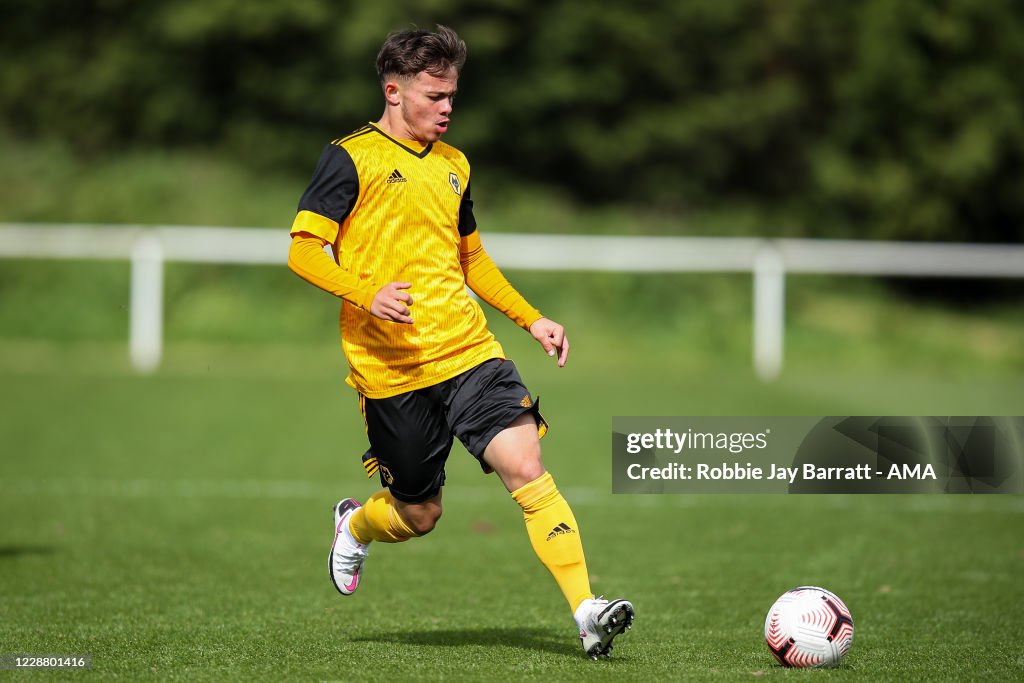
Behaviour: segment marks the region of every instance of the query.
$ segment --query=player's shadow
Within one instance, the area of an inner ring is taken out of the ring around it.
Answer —
[[[398,631],[371,633],[351,638],[352,642],[386,642],[395,644],[446,647],[479,646],[506,646],[529,650],[539,650],[561,655],[578,655],[579,646],[574,647],[569,639],[556,637],[550,630],[535,628],[482,628],[480,629],[445,629],[426,631]]]
[[[0,560],[25,556],[36,555],[41,556],[54,554],[56,550],[53,546],[31,545],[0,545]]]

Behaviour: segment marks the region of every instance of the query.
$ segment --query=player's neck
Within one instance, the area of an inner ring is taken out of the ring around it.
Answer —
[[[393,121],[386,110],[384,114],[381,118],[375,125],[383,132],[390,137],[405,143],[410,143],[424,149],[429,143],[415,138],[408,128],[401,120],[397,121]]]

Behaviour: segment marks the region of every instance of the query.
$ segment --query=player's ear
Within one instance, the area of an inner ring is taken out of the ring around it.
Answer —
[[[401,86],[397,80],[387,80],[383,86],[384,96],[388,104],[396,106],[400,104],[401,100]]]

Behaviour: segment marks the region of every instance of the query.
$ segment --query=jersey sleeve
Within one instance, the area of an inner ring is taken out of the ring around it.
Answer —
[[[509,318],[528,332],[532,324],[544,316],[530,304],[508,281],[484,249],[479,235],[475,230],[468,235],[462,237],[460,243],[460,261],[468,286],[482,299]]]
[[[291,228],[291,235],[303,232],[317,236],[331,243],[335,243],[341,223],[348,215],[355,203],[359,190],[358,175],[352,158],[344,148],[335,144],[328,144],[323,150],[310,182],[299,201],[298,212]]]
[[[376,286],[372,283],[360,282],[358,278],[342,269],[323,251],[324,241],[319,237],[300,234],[295,234],[293,238],[288,257],[288,267],[301,278],[330,293],[342,298],[364,310],[369,311],[376,292]]]
[[[477,230],[477,224],[473,212],[473,202],[470,195],[471,187],[468,183],[462,198],[459,211],[459,233],[462,238],[471,234]]]

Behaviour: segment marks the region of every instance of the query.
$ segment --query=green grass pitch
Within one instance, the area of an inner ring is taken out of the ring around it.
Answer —
[[[510,329],[500,331],[554,427],[544,443],[546,460],[581,524],[595,591],[634,600],[638,620],[607,662],[584,659],[567,608],[551,579],[532,553],[517,508],[494,477],[486,477],[459,446],[450,461],[445,514],[433,535],[398,546],[374,546],[359,593],[348,599],[336,594],[326,575],[332,503],[341,496],[366,497],[376,486],[362,475],[358,457],[365,445],[352,391],[341,385],[342,370],[333,346],[313,347],[312,358],[269,347],[173,345],[159,374],[144,379],[126,371],[122,345],[69,346],[5,342],[0,369],[0,605],[0,653],[91,654],[94,676],[135,680],[747,680],[755,678],[881,680],[1022,679],[1024,499],[1016,496],[614,496],[610,494],[610,417],[615,414],[928,414],[940,409],[978,414],[1012,411],[1019,384],[1008,379],[928,381],[908,376],[865,377],[803,373],[798,366],[772,386],[751,381],[749,368],[729,364],[697,370],[689,362],[656,363],[659,342],[636,339],[627,350],[580,348],[566,369],[558,370]],[[761,638],[765,613],[778,594],[801,583],[824,585],[845,599],[857,621],[854,647],[838,671],[785,671],[775,664]],[[24,680],[81,675],[34,672],[13,675]]]
[[[129,267],[124,262],[0,261],[0,654],[91,654],[92,673],[0,672],[0,680],[539,680],[1024,680],[1024,497],[611,496],[610,436],[612,415],[1019,415],[1024,402],[1024,311],[1017,297],[992,306],[971,300],[956,307],[901,296],[871,279],[792,276],[786,279],[786,367],[779,381],[762,385],[750,372],[751,277],[743,274],[508,273],[530,301],[568,327],[574,346],[568,367],[557,371],[520,331],[489,309],[487,318],[541,403],[553,429],[544,441],[545,458],[580,522],[595,591],[635,601],[638,621],[607,662],[584,659],[563,599],[530,548],[516,504],[457,447],[450,461],[445,515],[431,536],[396,547],[374,546],[359,594],[342,599],[329,583],[326,568],[332,503],[342,496],[366,497],[374,490],[357,461],[365,443],[352,391],[342,386],[334,303],[283,268],[166,264],[166,359],[158,374],[142,379],[126,366]],[[288,226],[306,180],[232,168],[206,155],[138,152],[83,160],[0,136],[0,213],[8,220]],[[857,624],[854,647],[838,671],[791,671],[776,666],[761,637],[765,614],[780,592],[810,582],[832,589],[851,607]],[[478,204],[485,243],[490,230],[621,234],[743,234],[746,214],[637,215],[633,209],[579,208],[532,196],[508,206]]]

